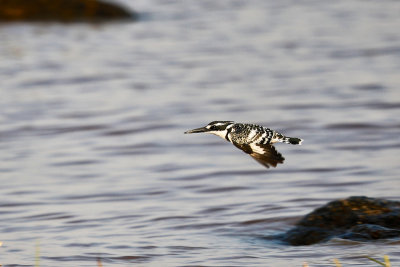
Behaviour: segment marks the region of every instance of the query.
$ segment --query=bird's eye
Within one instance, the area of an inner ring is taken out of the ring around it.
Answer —
[[[214,125],[213,124],[210,128],[210,130],[216,130],[218,128]]]

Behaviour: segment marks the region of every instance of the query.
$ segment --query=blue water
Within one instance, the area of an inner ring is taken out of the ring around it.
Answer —
[[[312,1],[127,1],[122,3],[141,14],[139,22],[96,25],[74,24],[4,24],[0,26],[0,243],[0,264],[7,266],[32,266],[39,257],[41,266],[98,266],[98,258],[104,266],[301,266],[305,261],[311,266],[334,266],[333,259],[338,258],[344,266],[378,266],[364,256],[381,259],[388,254],[394,267],[400,263],[399,240],[387,240],[365,243],[335,239],[321,245],[292,247],[266,240],[262,237],[287,231],[304,215],[331,200],[357,195],[399,200],[400,96],[400,3],[395,1],[359,1],[351,0],[330,2]],[[275,145],[287,160],[275,169],[266,169],[224,140],[208,135],[183,135],[185,130],[203,126],[212,120],[231,120],[257,123],[305,140],[302,146]]]

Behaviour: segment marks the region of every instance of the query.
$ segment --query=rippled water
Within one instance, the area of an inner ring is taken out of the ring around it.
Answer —
[[[40,266],[97,266],[96,259],[101,258],[103,266],[301,266],[305,261],[311,266],[334,266],[333,259],[338,257],[344,266],[378,266],[363,256],[380,258],[388,254],[394,267],[400,263],[399,240],[362,243],[335,239],[321,245],[293,247],[266,240],[265,236],[286,231],[302,216],[331,200],[356,195],[399,200],[400,94],[400,3],[396,1],[247,1],[126,1],[125,4],[142,14],[138,23],[101,25],[19,24],[0,26],[0,174],[1,188],[0,263],[6,266],[31,266],[35,264],[35,254],[40,256]],[[302,146],[276,145],[286,158],[285,164],[273,169],[266,169],[222,139],[207,135],[183,135],[184,130],[202,126],[213,120],[231,120],[258,123],[305,140]]]

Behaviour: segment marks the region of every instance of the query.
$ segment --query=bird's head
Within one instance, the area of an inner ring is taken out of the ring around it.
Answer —
[[[225,138],[226,135],[228,130],[231,127],[228,127],[234,124],[234,122],[232,121],[212,121],[207,125],[203,127],[190,130],[186,131],[185,134],[198,133],[209,133],[214,134],[223,138]]]

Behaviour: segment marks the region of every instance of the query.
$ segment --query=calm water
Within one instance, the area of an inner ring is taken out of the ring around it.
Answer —
[[[332,259],[337,258],[346,266],[378,266],[363,256],[381,258],[387,253],[394,267],[400,264],[399,240],[366,243],[352,242],[337,239],[321,245],[301,247],[290,247],[262,238],[288,230],[302,216],[331,200],[356,195],[399,200],[400,96],[400,2],[396,1],[273,1],[256,0],[230,1],[126,1],[125,4],[143,14],[139,23],[99,25],[23,25],[0,25],[0,221],[0,263],[6,266],[31,266],[35,264],[35,249],[40,248],[40,266],[97,266],[96,260],[100,257],[104,266],[301,266],[305,261],[311,266],[334,266]],[[183,135],[184,130],[202,126],[213,120],[229,120],[258,123],[304,139],[304,146],[276,145],[286,158],[285,164],[268,170],[223,140],[210,135]]]

